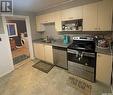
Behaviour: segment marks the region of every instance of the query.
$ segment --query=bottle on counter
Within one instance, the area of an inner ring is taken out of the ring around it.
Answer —
[[[69,36],[65,35],[64,36],[64,44],[68,44],[69,42]]]

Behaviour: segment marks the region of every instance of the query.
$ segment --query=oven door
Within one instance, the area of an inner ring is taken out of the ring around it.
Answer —
[[[96,65],[96,54],[94,53],[86,52],[78,50],[76,50],[68,49],[68,61],[74,62],[79,64],[84,65],[91,67],[95,67]]]
[[[88,80],[92,82],[95,82],[95,72],[96,62],[94,61],[96,61],[95,57],[96,59],[95,53],[93,53],[81,51],[68,49],[68,72],[72,74]]]

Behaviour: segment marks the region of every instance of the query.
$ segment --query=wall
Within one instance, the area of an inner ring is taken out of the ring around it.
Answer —
[[[27,32],[26,27],[26,25],[25,20],[7,20],[8,23],[16,23],[17,29],[18,34]]]
[[[6,29],[5,30],[5,32],[4,30],[2,26],[1,30],[3,31],[2,33],[4,34],[0,34],[1,41],[0,42],[0,77],[14,70],[13,61],[12,60],[12,56],[10,48],[9,39],[7,34],[6,31],[5,33]],[[2,23],[3,25],[3,21],[0,25],[1,26],[2,25],[3,26]]]
[[[0,38],[2,38],[2,41],[0,41],[0,57],[1,55],[0,60],[0,77],[1,77],[6,74],[14,70],[14,67],[12,57],[11,50],[10,49],[9,38],[6,32],[6,28],[5,31],[4,31],[3,27],[1,27],[3,23],[1,20],[1,16],[0,19]],[[35,14],[31,13],[19,12],[14,12],[14,15],[20,15],[29,16],[30,17],[30,21],[31,29],[32,33],[31,31],[32,37],[34,39],[38,39],[36,38],[40,37],[40,35],[36,33],[36,23],[35,25],[36,21],[35,18]]]
[[[11,49],[7,47],[9,47],[9,44],[7,40],[7,36],[4,34],[0,34],[0,36],[2,39],[2,41],[0,41],[0,57],[1,55],[0,60],[0,77],[10,72],[14,69],[13,65],[12,58],[10,50]]]
[[[22,46],[21,39],[21,33],[22,33],[26,34],[26,38],[27,37],[27,33],[26,24],[25,20],[7,20],[7,23],[16,23],[17,28],[17,32],[18,36],[10,37],[13,38],[15,40],[16,44],[16,46]]]
[[[50,24],[46,24],[45,27],[45,32],[42,33],[42,38],[46,37],[47,36],[54,39],[63,39],[63,35],[67,35],[70,36],[71,41],[74,35],[74,37],[81,36],[99,36],[100,38],[104,38],[103,37],[109,41],[113,40],[112,39],[112,32],[108,32],[107,30],[107,32],[103,31],[102,32],[98,32],[94,31],[96,32],[92,31],[78,32],[74,32],[76,31],[72,32],[68,31],[70,32],[66,31],[67,32],[57,32],[55,31],[55,27],[54,23]]]
[[[60,33],[55,30],[55,24],[53,23],[49,24],[45,24],[45,32],[42,33],[42,38],[45,38],[47,36],[54,39],[63,39],[63,35],[65,35],[65,34],[70,36],[71,40],[73,36],[89,36],[89,34],[80,34],[72,33],[72,34],[68,32],[66,33],[67,32],[63,33],[63,32]]]
[[[3,28],[2,21],[2,17],[0,15],[0,34],[3,34],[4,33]]]
[[[60,37],[62,37],[57,33],[59,32],[56,32],[55,28],[55,24],[53,23],[49,24],[46,24],[45,27],[45,31],[42,36],[45,37],[47,36],[52,38],[56,38],[56,39]]]
[[[30,19],[31,31],[32,40],[39,39],[41,37],[41,33],[37,33],[36,30],[36,14],[34,13],[22,12],[18,11],[14,11],[14,15],[18,15],[29,16]]]

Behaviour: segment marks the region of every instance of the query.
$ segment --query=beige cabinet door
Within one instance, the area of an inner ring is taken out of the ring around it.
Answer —
[[[36,27],[36,32],[45,31],[45,28],[43,24],[38,24]]]
[[[43,16],[42,15],[40,16],[36,16],[36,30],[37,32],[44,31],[45,30],[44,26],[42,22],[43,22]]]
[[[33,43],[34,50],[34,54],[37,59],[38,57],[38,52],[37,47],[37,43]]]
[[[77,19],[82,19],[82,6],[78,7],[76,7],[68,9],[62,11],[62,21],[72,20]]]
[[[47,45],[43,46],[45,47],[45,61],[46,61],[53,64],[53,53],[52,46]]]
[[[43,19],[42,23],[44,24],[48,23],[52,23],[55,22],[54,15],[55,17],[54,13],[47,13],[49,14],[45,14],[43,15]]]
[[[97,15],[98,7],[98,3],[94,3],[92,4],[84,5],[83,8],[83,31],[97,31]]]
[[[42,44],[36,43],[35,48],[34,46],[35,50],[34,48],[35,52],[35,57],[41,60],[42,60],[46,59],[44,57],[44,45]]]
[[[99,3],[98,8],[98,25],[99,31],[111,31],[112,27],[112,4],[113,4],[112,0],[103,0],[103,1]]]
[[[62,26],[61,15],[61,11],[53,13],[55,14],[54,20],[55,18],[55,29],[58,33],[58,31],[62,31]]]
[[[111,79],[112,65],[112,56],[111,55],[107,55],[98,53],[97,56],[96,70],[96,80],[101,82],[107,85],[110,85]]]

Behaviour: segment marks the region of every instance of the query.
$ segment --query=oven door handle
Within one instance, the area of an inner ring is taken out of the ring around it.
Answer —
[[[95,57],[95,53],[83,52],[82,51],[82,56],[93,57]],[[74,50],[68,49],[67,53],[76,54],[78,54],[78,51]]]
[[[73,54],[78,54],[78,51],[69,49],[68,48],[67,52]]]

